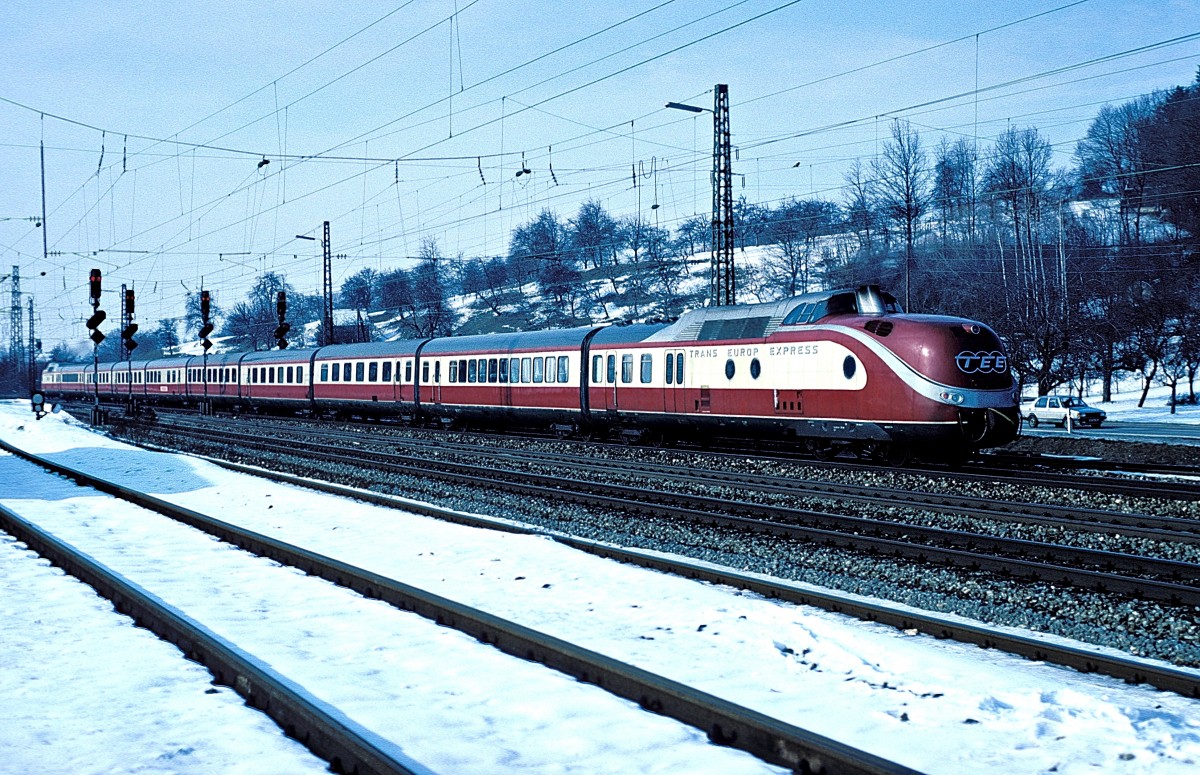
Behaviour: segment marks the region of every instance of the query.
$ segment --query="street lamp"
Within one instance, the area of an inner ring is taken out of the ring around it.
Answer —
[[[676,102],[667,102],[664,107],[695,113],[712,112],[714,117],[713,162],[712,182],[713,196],[712,219],[712,259],[710,283],[710,307],[736,304],[736,284],[733,257],[734,230],[732,186],[732,157],[730,135],[728,89],[727,84],[717,84],[714,89],[714,108],[710,109]]]

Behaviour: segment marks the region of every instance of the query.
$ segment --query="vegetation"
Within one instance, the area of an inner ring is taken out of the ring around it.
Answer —
[[[743,301],[768,301],[808,291],[875,283],[893,291],[911,312],[965,315],[989,323],[1006,338],[1018,378],[1042,392],[1099,380],[1108,401],[1115,373],[1141,373],[1146,389],[1159,382],[1194,400],[1194,382],[1200,363],[1200,285],[1196,274],[1200,228],[1200,74],[1192,85],[1101,108],[1076,149],[1071,169],[1055,168],[1050,144],[1036,127],[1010,127],[986,148],[964,138],[930,145],[913,125],[895,120],[877,158],[850,164],[840,201],[791,197],[768,206],[739,199],[735,208],[736,245],[743,250],[758,247],[756,262],[740,261],[738,284]],[[423,240],[416,267],[360,271],[342,283],[336,339],[340,342],[571,325],[594,320],[665,318],[705,303],[706,284],[693,280],[707,271],[711,224],[701,215],[667,230],[640,217],[611,215],[599,201],[586,201],[567,219],[548,208],[514,230],[505,256],[446,258],[433,238]],[[228,342],[250,350],[274,346],[275,293],[287,292],[292,346],[313,345],[317,336],[301,324],[320,320],[320,300],[297,294],[282,275],[266,273],[243,300],[213,312]],[[163,321],[158,330],[143,333],[140,355],[177,346],[174,321]],[[200,326],[197,303],[190,298],[183,326],[189,336]]]

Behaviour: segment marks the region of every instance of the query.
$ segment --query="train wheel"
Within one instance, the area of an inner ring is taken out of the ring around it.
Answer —
[[[906,445],[894,443],[886,443],[878,446],[875,455],[875,459],[887,465],[895,467],[902,467],[908,464],[912,459],[912,449]]]
[[[806,450],[819,460],[826,461],[832,460],[836,454],[836,449],[830,442],[814,439],[810,439],[805,442]]]

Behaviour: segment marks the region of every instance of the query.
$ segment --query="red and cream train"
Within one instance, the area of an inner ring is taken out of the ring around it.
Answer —
[[[49,364],[42,376],[42,391],[54,397],[90,396],[97,388],[102,399],[143,403],[209,404],[215,408],[395,415],[421,420],[452,419],[487,425],[552,425],[559,428],[673,435],[799,439],[820,455],[851,448],[855,453],[896,459],[914,451],[946,457],[1007,443],[1019,433],[1018,395],[1000,338],[985,325],[963,318],[904,314],[891,296],[871,286],[857,289],[807,294],[772,303],[707,308],[686,313],[673,323],[591,326],[560,330],[422,339],[289,350],[199,356],[101,364],[98,376],[91,365]]]

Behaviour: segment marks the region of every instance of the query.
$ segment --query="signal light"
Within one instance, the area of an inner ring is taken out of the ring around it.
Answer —
[[[135,293],[133,289],[127,289],[125,293],[125,309],[126,315],[130,318],[134,317],[135,297]]]
[[[106,338],[104,334],[99,331],[99,327],[107,318],[105,311],[97,309],[86,323],[87,328],[91,330],[89,336],[94,343],[98,345]]]
[[[130,322],[121,333],[123,344],[128,352],[132,352],[139,345],[132,338],[139,328],[138,324]]]
[[[277,294],[277,315],[281,320],[286,316],[287,308],[286,292],[280,290]]]
[[[211,304],[210,292],[206,290],[202,290],[200,293],[200,311],[202,319],[207,322],[210,316],[210,302]]]
[[[206,353],[212,347],[212,343],[208,340],[208,336],[214,331],[214,325],[210,322],[206,321],[199,330],[198,334],[201,341],[201,346]]]
[[[274,337],[277,342],[278,349],[286,349],[288,342],[285,338],[291,327],[289,323],[285,322],[281,322],[274,332]]]
[[[101,297],[101,270],[97,268],[90,269],[89,281],[90,289],[90,298],[94,304],[98,304]]]

